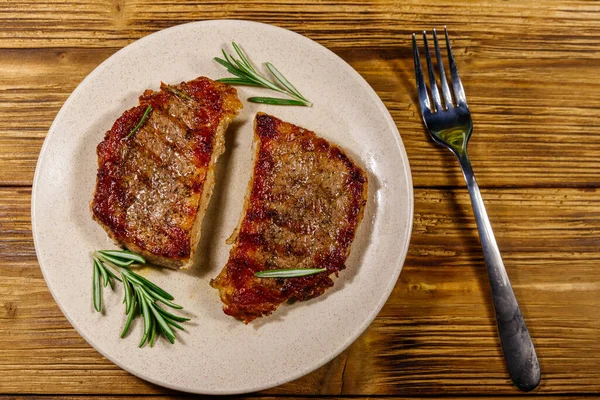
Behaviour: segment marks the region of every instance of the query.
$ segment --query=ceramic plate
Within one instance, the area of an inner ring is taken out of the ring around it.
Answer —
[[[102,63],[75,89],[58,114],[47,135],[37,165],[32,194],[32,224],[38,260],[51,293],[69,321],[90,344],[110,360],[131,373],[156,384],[183,391],[211,394],[230,394],[257,391],[296,379],[323,365],[348,347],[370,324],[384,304],[396,282],[406,256],[412,224],[413,196],[409,165],[398,130],[382,102],[362,77],[334,53],[305,37],[282,28],[246,21],[221,20],[196,22],[163,30],[132,43]],[[113,292],[104,288],[104,316],[92,310],[92,250],[115,247],[91,216],[89,206],[93,194],[97,165],[96,146],[121,112],[137,104],[137,98],[146,88],[158,89],[160,82],[176,83],[204,75],[215,79],[229,75],[213,58],[224,48],[230,49],[232,40],[240,44],[256,65],[270,60],[315,105],[311,108],[251,104],[244,100],[249,97],[271,95],[266,89],[241,87],[237,89],[245,107],[226,134],[226,152],[218,161],[216,188],[202,230],[200,266],[185,272],[145,268],[142,273],[169,291],[192,319],[172,346],[163,338],[153,347],[138,348],[143,322],[139,319],[126,339],[118,338],[125,319],[121,285]],[[244,192],[251,173],[252,120],[258,110],[312,130],[342,147],[369,172],[369,194],[365,214],[349,258],[334,287],[320,297],[306,302],[284,305],[271,316],[246,325],[223,314],[218,292],[208,285],[226,263],[230,247],[225,242],[241,216]]]

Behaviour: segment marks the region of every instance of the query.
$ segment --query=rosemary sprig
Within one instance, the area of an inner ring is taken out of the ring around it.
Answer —
[[[295,105],[302,106],[306,105],[302,101],[291,99],[284,99],[265,97],[251,97],[246,100],[250,101],[250,102],[266,104],[281,105]]]
[[[190,319],[178,316],[169,312],[160,306],[159,303],[175,309],[183,309],[180,305],[173,302],[174,297],[157,285],[130,269],[132,263],[145,264],[145,258],[133,252],[117,250],[99,250],[92,254],[94,268],[93,279],[93,299],[95,311],[102,312],[102,281],[105,287],[109,284],[114,289],[113,279],[123,282],[126,321],[120,336],[124,338],[130,327],[131,323],[137,316],[142,315],[144,322],[144,332],[139,347],[148,342],[151,348],[159,336],[164,335],[170,343],[174,343],[176,336],[173,328],[184,330],[177,322],[184,322]],[[120,279],[111,269],[119,272]]]
[[[254,276],[262,278],[288,278],[308,276],[324,272],[328,269],[324,268],[298,268],[296,269],[282,269],[266,270],[255,272]]]
[[[276,81],[270,80],[256,71],[243,51],[235,42],[231,42],[238,56],[239,60],[228,54],[223,50],[223,58],[215,57],[215,61],[224,66],[235,78],[222,78],[217,81],[233,85],[242,85],[264,87],[286,95],[293,99],[286,99],[270,97],[254,97],[248,98],[248,101],[257,103],[281,105],[298,105],[311,107],[312,103],[303,96],[283,75],[275,66],[268,62],[265,64]]]
[[[169,86],[167,86],[166,89],[167,90],[171,92],[177,96],[186,100],[192,100],[192,98],[186,94],[179,90]]]
[[[148,118],[152,110],[153,110],[151,105],[148,105],[142,117],[138,123],[127,136],[123,137],[122,141],[123,140],[127,139],[137,132],[144,124]]]

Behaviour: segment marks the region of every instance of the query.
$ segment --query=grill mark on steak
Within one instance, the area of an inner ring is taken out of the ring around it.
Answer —
[[[235,88],[201,77],[191,81],[172,86],[192,99],[183,99],[168,90],[164,83],[158,92],[147,90],[140,98],[140,105],[128,110],[118,119],[97,148],[99,165],[96,190],[92,204],[92,214],[114,239],[154,260],[157,264],[170,266],[187,264],[199,238],[192,237],[200,214],[205,211],[201,207],[206,182],[208,174],[215,167],[211,163],[217,132],[233,118],[241,107]],[[149,105],[153,106],[152,111],[145,123],[135,134],[128,138],[129,134]]]
[[[172,146],[187,159],[197,165],[194,151],[195,139],[193,133],[193,116],[186,104],[176,96],[169,92],[164,94],[165,98],[159,105],[158,109],[162,112],[158,113],[160,117],[154,120],[154,130],[164,133],[164,140]]]
[[[254,319],[271,313],[283,302],[291,299],[306,300],[320,295],[334,283],[330,276],[342,270],[364,210],[367,197],[367,178],[365,172],[353,163],[341,149],[307,130],[259,112],[255,121],[255,141],[257,146],[253,176],[237,237],[226,265],[211,285],[219,290],[225,313],[248,323]],[[254,273],[262,269],[326,268],[327,272],[305,277],[281,279],[268,279],[253,277]]]
[[[174,179],[178,179],[184,185],[188,185],[189,178],[196,179],[201,178],[202,173],[192,162],[193,156],[187,157],[175,146],[168,142],[162,131],[153,126],[152,128],[144,128],[137,132],[137,141],[131,145],[132,148],[131,152],[140,157],[139,161],[146,160],[154,163],[155,167],[167,169],[172,175]],[[133,165],[133,168],[139,168],[140,163],[133,160],[127,163]]]

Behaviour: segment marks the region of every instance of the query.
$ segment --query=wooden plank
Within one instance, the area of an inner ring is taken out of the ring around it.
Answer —
[[[394,292],[370,329],[351,347],[345,372],[343,394],[384,394],[388,393],[473,395],[518,393],[510,384],[498,341],[485,268],[466,191],[418,190],[415,195],[415,211],[414,230],[408,259]],[[563,189],[537,189],[533,190],[491,190],[483,193],[508,273],[537,348],[542,370],[542,382],[536,393],[598,392],[600,381],[597,373],[600,362],[600,323],[596,316],[600,301],[599,243],[600,203],[595,191]]]
[[[600,82],[588,77],[600,75],[600,63],[590,59],[492,59],[469,55],[459,58],[459,64],[473,114],[475,130],[470,146],[470,153],[480,184],[485,187],[511,186],[515,187],[554,186],[596,187],[600,185],[600,96]],[[45,135],[61,105],[76,86],[92,69],[113,53],[116,49],[36,49],[30,50],[0,50],[0,185],[31,185],[36,161]],[[397,51],[375,50],[338,50],[338,54],[348,61],[373,87],[384,101],[398,127],[407,150],[416,187],[464,185],[457,162],[448,151],[435,145],[426,134],[416,105],[411,51],[407,47]],[[455,46],[456,52],[471,52],[459,46]]]
[[[288,396],[274,395],[270,396],[266,395],[243,395],[239,396],[227,396],[226,399],[269,400],[283,398],[287,400],[321,400],[330,399],[333,397],[311,396]],[[20,400],[25,399],[29,400],[50,398],[58,400],[85,400],[96,399],[98,396],[74,395],[59,396],[53,395],[26,395],[22,396],[0,396],[0,399]],[[188,394],[173,394],[157,396],[152,395],[134,396],[102,396],[103,399],[116,400],[148,400],[157,398],[164,399],[178,399],[190,397]],[[425,397],[417,397],[375,396],[370,396],[366,397],[360,396],[335,396],[335,399],[342,400],[348,399],[355,400],[411,400],[422,399]],[[582,398],[575,396],[545,396],[528,395],[526,396],[511,396],[510,400],[522,400],[534,398],[569,400]],[[462,400],[473,399],[473,397],[467,396],[462,396],[458,397],[452,396],[444,396],[444,399],[451,400]],[[482,396],[478,398],[483,398],[487,400],[493,400],[506,399],[506,396]]]
[[[83,78],[105,59],[114,53],[115,49],[90,51],[83,50],[69,51],[46,49],[41,51],[33,50],[0,50],[0,143],[0,184],[11,185],[31,185],[39,152],[49,127],[63,103]]]
[[[97,393],[102,394],[144,394],[177,393],[140,380],[124,371],[103,357],[84,341],[70,325],[56,304],[47,288],[35,257],[29,212],[31,192],[30,188],[0,188],[0,393],[70,394],[74,393],[83,394]],[[272,393],[295,394],[340,393],[343,368],[345,363],[345,353],[332,362],[305,377],[275,389]]]
[[[577,0],[554,0],[515,2],[469,2],[457,3],[451,0],[442,0],[425,5],[420,0],[348,0],[341,3],[337,1],[301,0],[242,1],[230,2],[223,0],[180,2],[176,0],[153,1],[149,0],[82,0],[78,1],[52,0],[41,2],[34,0],[7,0],[0,5],[0,48],[30,47],[121,47],[152,32],[182,23],[200,20],[229,18],[259,21],[273,24],[297,31],[328,46],[337,48],[378,47],[396,48],[409,46],[409,33],[431,27],[447,25],[453,32],[460,32],[470,49],[487,53],[497,58],[539,56],[561,59],[565,50],[583,57],[598,57],[588,49],[598,46],[597,36],[600,25],[596,15],[598,8],[596,3]],[[501,41],[502,49],[498,48],[496,41]],[[547,46],[550,39],[555,45]]]
[[[0,286],[0,373],[0,393],[59,394],[155,394],[178,393],[144,381],[126,372],[103,357],[84,341],[70,325],[53,300],[46,286],[38,266],[34,261],[6,263],[2,261],[0,273],[5,282]],[[275,389],[272,393],[297,394],[339,393],[341,386],[341,376],[345,359],[343,355],[327,365],[304,377]]]
[[[322,368],[294,382],[266,391],[264,395],[397,395],[410,396],[518,394],[510,385],[496,335],[486,275],[466,190],[417,189],[415,193],[415,220],[409,255],[396,288],[375,322],[344,354]],[[538,350],[543,375],[538,394],[578,394],[600,392],[600,323],[596,317],[600,304],[600,271],[597,267],[600,256],[600,201],[594,189],[485,189],[483,193],[509,274]],[[25,188],[0,188],[0,372],[0,393],[73,394],[147,394],[172,393],[131,376],[99,355],[71,327],[53,301],[46,287],[33,252],[29,216],[30,190]]]
[[[282,397],[279,395],[242,395],[240,396],[227,396],[226,399],[267,400],[282,398],[289,400],[321,400],[330,399],[333,397],[297,396],[288,396]],[[58,400],[68,399],[69,400],[85,400],[96,399],[98,396],[80,395],[65,395],[61,396],[51,395],[26,395],[22,396],[0,396],[0,399],[9,399],[13,400],[28,399],[41,399],[50,398]],[[138,396],[134,395],[130,396],[102,396],[103,399],[116,400],[130,400],[153,399],[157,398],[164,399],[177,399],[191,397],[186,394],[172,394],[170,395],[148,395]],[[391,400],[411,400],[422,399],[425,397],[417,397],[375,396],[370,396],[366,397],[358,396],[335,396],[335,399],[342,400],[346,399],[357,400],[376,400],[380,399]],[[581,397],[571,396],[551,396],[546,395],[540,396],[532,395],[510,396],[510,400],[522,400],[535,398],[538,399],[558,399],[565,400],[578,399]],[[451,400],[462,400],[473,399],[473,397],[465,396],[456,397],[452,396],[444,396],[444,399]],[[487,400],[493,400],[506,399],[506,396],[481,396]],[[588,397],[597,397],[595,396],[585,396]]]
[[[600,153],[598,82],[592,79],[600,73],[599,4],[578,0],[544,0],[536,2],[461,2],[441,0],[429,5],[417,0],[350,0],[342,3],[332,0],[212,1],[89,0],[6,0],[0,4],[0,185],[30,185],[42,140],[60,106],[83,77],[118,49],[147,34],[177,24],[201,19],[234,18],[262,21],[295,30],[331,48],[362,74],[385,102],[400,131],[408,153],[416,187],[414,233],[404,271],[389,301],[373,324],[346,352],[324,367],[296,381],[264,392],[263,398],[315,396],[443,396],[520,394],[510,387],[497,339],[485,272],[466,190],[425,189],[429,187],[463,187],[462,177],[453,157],[427,140],[415,103],[410,33],[435,26],[449,26],[476,128],[469,150],[481,185],[491,189],[483,191],[507,268],[538,349],[543,375],[537,394],[550,397],[600,392],[600,326],[596,319],[600,299],[599,206],[595,190],[599,185],[597,160]],[[144,382],[108,362],[79,337],[55,305],[43,281],[32,245],[29,216],[29,188],[0,188],[0,392],[7,394],[131,394],[179,395]]]

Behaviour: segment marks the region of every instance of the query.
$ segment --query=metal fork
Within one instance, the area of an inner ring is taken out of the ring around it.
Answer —
[[[442,98],[437,85],[425,31],[423,36],[430,87],[434,108],[432,108],[423,73],[415,34],[412,35],[416,80],[422,116],[427,129],[434,141],[450,150],[458,159],[467,184],[476,220],[488,273],[496,316],[497,325],[503,352],[512,381],[520,390],[529,391],[538,386],[540,379],[540,369],[535,349],[506,272],[467,152],[467,145],[472,132],[472,121],[465,94],[452,51],[446,28],[445,35],[451,78],[455,101],[452,96],[445,73],[435,28],[433,32],[434,44],[442,91]]]

